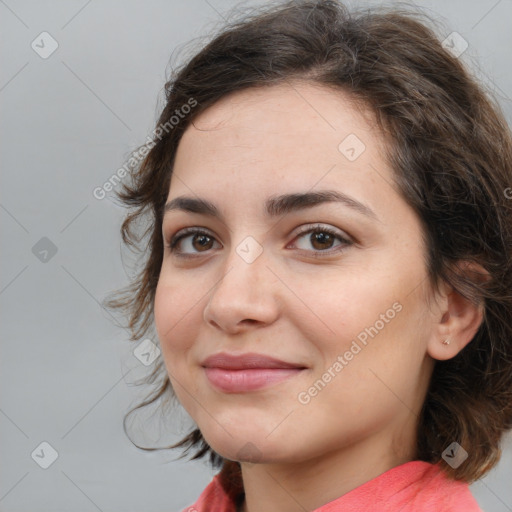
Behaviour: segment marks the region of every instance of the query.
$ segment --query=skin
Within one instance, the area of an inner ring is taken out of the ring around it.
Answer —
[[[261,89],[251,89],[228,95],[198,116],[186,130],[178,149],[167,201],[182,195],[205,198],[217,206],[225,220],[174,209],[165,215],[162,230],[165,242],[185,227],[201,227],[210,233],[205,248],[193,234],[181,241],[181,251],[197,256],[189,260],[165,248],[154,306],[156,326],[167,371],[179,400],[198,426],[209,445],[224,458],[241,461],[246,498],[243,508],[245,512],[302,511],[318,508],[393,467],[415,459],[416,427],[435,361],[453,357],[472,339],[483,317],[481,312],[444,284],[435,294],[427,279],[420,219],[393,186],[393,173],[383,156],[387,141],[371,117],[345,93],[310,83],[295,82]],[[256,352],[308,367],[298,375],[258,391],[227,394],[212,388],[200,363],[208,356],[223,351],[233,353]],[[286,193],[315,191],[328,188],[344,193],[372,209],[375,219],[339,203],[326,203],[274,218],[265,217],[263,206],[268,197]],[[398,302],[402,309],[380,329],[344,367],[307,403],[300,403],[298,394],[308,390],[351,346],[353,341]],[[317,223],[332,229],[351,242],[315,243],[313,233],[298,235]],[[352,162],[337,147],[351,133],[365,144],[365,150]],[[236,250],[248,235],[259,243],[263,252],[250,264]]]

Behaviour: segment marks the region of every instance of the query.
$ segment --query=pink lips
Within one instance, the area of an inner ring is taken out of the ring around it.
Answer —
[[[251,353],[236,356],[225,353],[220,353],[207,358],[202,364],[205,369],[205,373],[209,381],[215,388],[228,393],[236,393],[252,391],[277,383],[296,375],[306,368],[303,365],[285,362],[263,355]]]

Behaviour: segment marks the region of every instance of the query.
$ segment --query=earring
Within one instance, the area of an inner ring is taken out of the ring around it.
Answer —
[[[446,345],[449,345],[450,344],[450,340],[449,339],[445,339],[442,343]]]

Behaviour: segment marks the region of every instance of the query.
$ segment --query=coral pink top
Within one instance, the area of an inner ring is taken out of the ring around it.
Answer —
[[[443,472],[440,465],[416,460],[394,467],[336,499],[311,512],[398,512],[483,512],[472,495],[467,483],[450,479]],[[217,473],[202,493],[195,504],[187,508],[182,512],[237,512],[235,503],[225,490]]]

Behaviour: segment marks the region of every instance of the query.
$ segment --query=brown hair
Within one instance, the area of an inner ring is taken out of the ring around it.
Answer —
[[[442,462],[441,453],[454,440],[469,452],[469,458],[456,469],[444,463],[443,468],[450,477],[471,482],[481,477],[499,462],[501,436],[512,427],[512,203],[506,192],[512,184],[512,146],[510,130],[495,100],[487,94],[456,57],[444,48],[429,23],[433,22],[415,9],[379,8],[349,11],[335,0],[318,1],[293,1],[264,8],[229,24],[184,65],[177,69],[165,85],[166,104],[156,126],[166,125],[174,113],[193,98],[197,106],[161,137],[156,137],[142,164],[133,167],[130,180],[117,195],[125,205],[132,208],[121,226],[122,240],[146,257],[138,276],[106,306],[128,313],[132,340],[141,340],[153,324],[153,303],[163,256],[162,217],[177,149],[182,133],[198,115],[227,94],[247,88],[268,86],[299,79],[343,90],[375,112],[381,131],[389,136],[389,159],[399,191],[423,222],[426,252],[425,263],[434,288],[443,280],[476,304],[484,304],[484,320],[472,341],[451,360],[437,361],[419,421],[416,458],[431,463]],[[214,467],[224,463],[236,477],[236,463],[226,461],[210,448],[197,428],[180,442],[169,447],[195,448],[194,458],[208,456]],[[155,392],[131,412],[173,392],[161,359],[147,382],[161,381]],[[487,282],[455,265],[462,260],[481,265],[490,276]],[[138,218],[149,222],[142,237],[132,230]],[[148,235],[147,243],[136,245]]]

